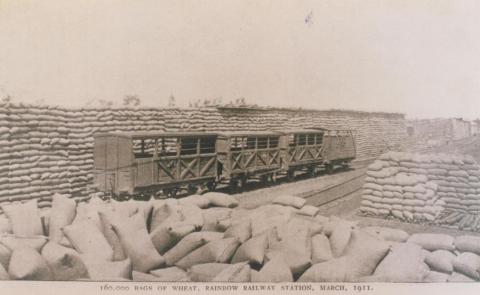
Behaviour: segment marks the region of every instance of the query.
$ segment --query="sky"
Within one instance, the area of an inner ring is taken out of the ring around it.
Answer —
[[[249,103],[267,106],[325,109],[346,109],[405,113],[409,118],[460,117],[469,119],[480,118],[480,0],[290,0],[190,0],[161,1],[157,0],[89,0],[75,1],[53,0],[0,0],[0,98],[10,94],[13,101],[71,106],[82,106],[104,100],[120,102],[125,95],[137,95],[145,106],[166,106],[172,94],[180,107],[199,99],[221,99],[226,102],[242,97]]]

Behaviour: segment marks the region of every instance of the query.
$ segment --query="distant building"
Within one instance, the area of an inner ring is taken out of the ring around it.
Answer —
[[[480,132],[480,120],[476,119],[478,120],[475,120],[471,121],[471,135],[473,136],[477,136]]]
[[[456,140],[469,137],[471,136],[471,122],[467,121],[462,118],[453,118],[451,120],[453,132],[452,135],[454,140],[455,139]]]
[[[469,137],[480,133],[480,120],[476,121],[467,121],[462,118],[439,118],[433,119],[410,120],[406,125],[408,135],[413,139],[425,142],[434,141],[438,144],[447,143],[452,140],[457,140]]]

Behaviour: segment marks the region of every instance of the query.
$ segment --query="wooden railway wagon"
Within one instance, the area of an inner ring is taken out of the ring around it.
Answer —
[[[217,138],[217,151],[218,159],[222,173],[222,178],[229,180],[231,187],[243,187],[249,178],[260,178],[261,182],[266,182],[267,180],[274,181],[277,173],[281,168],[281,158],[279,142],[281,135],[279,132],[274,132],[269,131],[265,132],[239,132],[221,133]]]
[[[323,138],[323,151],[324,165],[326,166],[327,170],[331,171],[336,165],[348,166],[353,159],[355,159],[356,153],[356,148],[354,139],[353,134],[351,130],[325,130]]]
[[[345,130],[330,130],[318,128],[319,129],[311,129],[289,130],[282,133],[280,143],[282,163],[282,170],[286,172],[289,179],[293,178],[295,171],[302,170],[306,170],[313,177],[320,167],[324,167],[330,173],[336,165],[348,165],[355,157],[356,150],[354,140],[351,131]]]
[[[100,191],[109,192],[118,195],[126,194],[130,195],[156,192],[162,189],[165,194],[169,196],[175,195],[179,188],[185,186],[193,193],[196,189],[196,185],[205,184],[214,190],[218,174],[215,144],[217,133],[192,132],[162,133],[112,133],[95,135],[94,158],[94,173],[95,183]]]
[[[112,194],[121,200],[122,196],[144,195],[149,196],[162,190],[164,195],[173,196],[181,189],[186,189],[191,193],[196,192],[198,186],[205,186],[214,191],[218,182],[228,182],[231,188],[235,190],[242,188],[249,179],[259,179],[262,183],[275,182],[278,174],[286,174],[291,178],[297,170],[305,170],[313,176],[320,167],[332,170],[335,165],[347,165],[355,156],[355,145],[351,131],[316,129],[306,130],[248,132],[211,133],[202,132],[113,133],[95,134],[94,139],[94,181],[98,190]]]
[[[295,172],[299,170],[307,170],[310,175],[314,175],[318,166],[323,164],[324,160],[323,138],[325,133],[325,130],[291,130],[283,132],[280,143],[282,154],[282,169],[286,172],[289,179],[293,178]]]

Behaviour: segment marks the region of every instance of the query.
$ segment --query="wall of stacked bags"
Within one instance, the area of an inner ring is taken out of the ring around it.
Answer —
[[[362,198],[362,205],[360,209],[363,214],[387,217],[391,216],[399,219],[418,222],[427,221],[448,225],[457,226],[463,229],[480,230],[480,167],[471,156],[467,156],[440,154],[419,154],[396,152],[389,152],[382,155],[372,164],[368,168]]]
[[[5,104],[0,106],[0,202],[15,202],[34,198],[39,200],[39,207],[49,206],[52,192],[72,195],[81,198],[92,192],[93,136],[94,132],[125,131],[155,131],[200,130],[222,131],[233,130],[253,130],[322,127],[331,128],[354,129],[359,159],[369,158],[377,155],[388,148],[399,147],[406,135],[403,114],[367,113],[343,111],[312,111],[269,109],[212,108],[190,109],[156,109],[152,108],[134,109],[68,109],[56,107],[42,107],[17,104]]]
[[[318,214],[319,209],[305,204],[305,199],[289,196],[279,196],[270,203],[251,209],[239,208],[236,198],[220,193],[208,193],[203,195],[177,199],[117,202],[112,200],[103,201],[95,197],[84,203],[77,203],[67,196],[53,195],[53,207],[41,217],[35,199],[22,204],[3,206],[6,216],[0,216],[0,280],[64,280],[125,281],[262,282],[464,282],[480,280],[480,238],[466,235],[455,238],[444,234],[417,233],[411,235],[401,230],[382,227],[361,227],[356,223],[333,216],[329,218]]]

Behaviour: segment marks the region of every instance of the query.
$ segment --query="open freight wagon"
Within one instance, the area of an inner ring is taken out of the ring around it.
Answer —
[[[280,171],[281,167],[281,158],[279,140],[280,142],[281,133],[270,131],[262,131],[260,132],[232,132],[219,134],[217,141],[217,152],[223,179],[228,179],[232,188],[242,188],[249,178],[258,178],[262,182],[275,181],[276,173]]]
[[[348,130],[330,130],[319,128],[317,129],[303,129],[283,131],[280,143],[282,163],[282,170],[286,172],[289,179],[292,179],[296,171],[306,171],[309,175],[313,177],[321,167],[331,172],[336,165],[348,166],[350,162],[354,159],[356,154],[354,138],[352,132]]]
[[[154,193],[161,190],[168,196],[172,196],[176,194],[180,187],[186,186],[190,192],[194,192],[197,185],[204,184],[213,189],[217,179],[217,165],[215,144],[217,133],[191,132],[162,133],[112,133],[95,135],[94,160],[94,167],[95,183],[99,190],[112,193],[116,195],[129,194],[129,195]]]
[[[286,175],[292,180],[296,171],[305,171],[313,177],[319,169],[333,170],[336,165],[348,165],[355,157],[355,144],[351,131],[317,129],[308,130],[245,132],[227,132],[223,133],[201,132],[109,133],[95,134],[94,139],[94,179],[97,190],[111,194],[120,199],[124,196],[128,198],[135,195],[142,195],[148,197],[161,191],[167,196],[175,196],[179,190],[185,189],[190,193],[196,192],[199,186],[205,186],[210,190],[214,190],[219,182],[228,183],[233,192],[243,188],[248,180],[256,179],[263,183],[275,183],[278,175]]]

